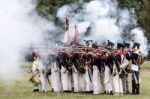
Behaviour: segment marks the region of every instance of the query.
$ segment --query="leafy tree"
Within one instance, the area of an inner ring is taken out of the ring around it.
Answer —
[[[142,11],[139,12],[139,21],[143,27],[146,32],[145,33],[145,34],[150,42],[150,26],[149,28],[150,24],[150,0],[144,0],[144,5],[142,7]]]
[[[149,7],[150,3],[150,0],[117,0],[119,4],[120,7],[134,8],[138,17],[138,21],[140,25],[144,28],[146,37],[147,37],[149,41],[150,43],[150,27],[149,29],[150,23],[150,16],[149,18],[150,14],[150,5]]]

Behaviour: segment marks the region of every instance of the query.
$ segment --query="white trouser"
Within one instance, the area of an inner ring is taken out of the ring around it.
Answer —
[[[79,73],[79,90],[80,92],[84,92],[85,90],[85,82],[86,84],[85,78],[85,74]]]
[[[42,91],[47,92],[48,90],[48,80],[46,76],[46,70],[45,69],[41,69],[40,73],[40,77],[42,85]]]
[[[100,80],[101,86],[102,86],[100,91],[102,92],[100,93],[104,93],[105,89],[104,78],[105,74],[104,76],[104,71],[101,71],[100,76]]]
[[[89,67],[87,65],[85,68],[86,70],[85,75],[86,87],[86,91],[93,91],[92,77],[92,73]]]
[[[69,91],[69,74],[67,70],[63,67],[61,69],[61,79],[63,90],[64,91]]]
[[[108,94],[111,90],[112,91],[111,78],[110,68],[106,65],[105,67],[104,80],[105,88],[105,90]]]
[[[79,92],[79,73],[77,72],[73,72],[73,76],[72,74],[73,78],[73,82],[74,92]]]
[[[121,77],[120,79],[119,74],[115,74],[117,75],[113,76],[113,79],[114,91],[116,94],[120,94],[123,93],[123,89]]]
[[[61,92],[62,90],[61,76],[60,70],[58,68],[55,62],[54,63],[54,64],[51,69],[52,72],[51,73],[52,82],[51,80],[52,83],[52,87],[54,92]]]
[[[98,67],[94,65],[93,68],[93,94],[99,94],[100,92],[100,76],[99,72]]]
[[[125,93],[129,92],[129,86],[128,75],[130,74],[125,74],[123,77],[122,79],[121,77],[122,81],[123,91]]]
[[[68,75],[68,90],[71,91],[72,91],[72,83],[73,85],[72,80],[72,76],[69,72]]]

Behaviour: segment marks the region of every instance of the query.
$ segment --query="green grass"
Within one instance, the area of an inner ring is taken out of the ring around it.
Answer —
[[[141,85],[141,94],[139,95],[131,95],[115,96],[97,95],[87,94],[83,94],[65,93],[51,93],[53,92],[43,93],[42,92],[36,93],[32,92],[33,88],[33,86],[28,80],[28,76],[25,72],[24,77],[19,80],[18,80],[13,83],[9,81],[7,81],[7,85],[5,81],[0,81],[0,99],[150,99],[150,62],[146,62],[140,67],[142,67],[141,72],[141,76],[142,80]],[[31,63],[27,63],[25,64],[31,65]]]

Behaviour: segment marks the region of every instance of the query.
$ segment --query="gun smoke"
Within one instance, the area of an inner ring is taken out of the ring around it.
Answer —
[[[17,79],[20,74],[19,61],[22,60],[22,56],[21,56],[20,52],[24,50],[25,47],[31,44],[38,44],[42,42],[42,34],[43,36],[45,32],[50,31],[54,31],[55,29],[55,27],[52,22],[50,22],[45,19],[44,19],[37,14],[35,10],[35,2],[31,0],[2,0],[0,4],[0,48],[0,79],[6,80],[10,80]]]
[[[81,0],[82,1],[77,4],[75,4],[65,5],[58,9],[57,16],[60,20],[62,20],[63,22],[65,14],[68,13],[69,15],[71,25],[70,26],[70,32],[72,39],[74,36],[74,27],[72,27],[76,24],[78,27],[82,41],[84,39],[91,39],[98,42],[99,43],[101,43],[105,41],[110,40],[115,43],[119,42],[123,42],[124,40],[131,43],[133,40],[138,42],[141,44],[141,48],[142,52],[146,52],[147,48],[147,39],[144,35],[144,30],[138,26],[137,20],[134,9],[120,8],[118,6],[117,2],[114,0],[91,0],[90,2],[86,2],[86,3]],[[87,34],[88,32],[88,36]]]
[[[91,39],[99,43],[105,41],[110,40],[115,43],[120,42],[124,40],[130,42],[134,40],[140,43],[143,53],[147,48],[147,40],[144,34],[144,30],[138,26],[137,20],[135,14],[134,9],[130,9],[125,8],[123,9],[119,8],[117,2],[114,0],[92,0],[89,2],[84,2],[81,0],[81,2],[74,4],[65,5],[59,8],[57,12],[57,16],[63,23],[68,12],[70,23],[70,28],[69,26],[71,38],[73,38],[75,33],[74,29],[74,25],[77,25],[80,35],[80,42],[84,39]],[[30,0],[3,0],[0,4],[1,9],[0,10],[0,47],[0,78],[7,80],[11,80],[18,77],[18,74],[20,74],[19,62],[22,58],[20,52],[27,46],[32,44],[37,45],[44,43],[43,36],[48,32],[53,32],[50,36],[53,38],[54,31],[58,31],[57,28],[52,21],[49,21],[41,17],[36,13],[35,8],[36,6],[34,1]],[[55,38],[58,40],[62,40],[63,36],[61,33],[61,38]]]

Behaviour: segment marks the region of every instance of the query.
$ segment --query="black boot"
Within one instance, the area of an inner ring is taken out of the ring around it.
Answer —
[[[136,94],[139,95],[140,93],[140,91],[139,84],[136,84]]]
[[[86,94],[90,94],[94,92],[93,91],[86,91]]]
[[[51,91],[52,92],[54,92],[53,87]]]
[[[114,92],[110,91],[109,95],[113,95],[113,93]]]
[[[39,92],[39,89],[35,89],[32,91],[36,92]]]

